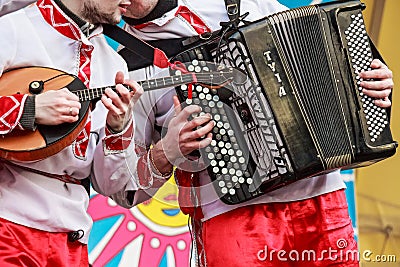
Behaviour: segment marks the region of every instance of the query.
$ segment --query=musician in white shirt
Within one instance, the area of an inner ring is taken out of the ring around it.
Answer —
[[[89,194],[80,182],[89,176],[94,189],[106,196],[117,193],[124,195],[127,189],[137,189],[136,182],[132,175],[135,171],[137,158],[132,140],[134,127],[131,108],[143,92],[136,82],[127,80],[128,72],[125,61],[109,46],[102,33],[102,28],[99,23],[118,23],[129,2],[124,0],[105,1],[101,0],[39,0],[37,3],[9,14],[0,17],[0,77],[8,80],[1,85],[13,86],[12,81],[4,77],[5,73],[19,71],[20,75],[16,80],[25,80],[24,69],[14,70],[18,68],[33,66],[37,67],[54,68],[73,75],[81,80],[83,87],[103,87],[115,85],[116,92],[107,87],[100,100],[88,110],[88,116],[79,135],[57,153],[41,160],[27,161],[18,157],[19,161],[0,161],[0,266],[88,266],[87,244],[92,224],[92,220],[87,212],[89,201]],[[0,134],[5,137],[24,132],[35,130],[38,125],[49,125],[58,126],[53,133],[64,127],[62,123],[77,122],[79,110],[82,106],[78,96],[65,89],[46,91],[35,96],[30,95],[25,89],[14,85],[16,88],[0,88],[9,91],[15,89],[15,94],[0,96]],[[65,76],[61,74],[41,82],[46,90],[48,81],[54,81]],[[129,91],[123,84],[127,84],[133,89]],[[21,147],[26,142],[21,138]]]
[[[339,171],[299,181],[241,204],[235,205],[226,205],[217,197],[206,171],[202,171],[199,175],[201,209],[187,207],[181,188],[179,200],[182,210],[195,217],[196,222],[201,222],[201,228],[197,230],[195,238],[202,266],[293,266],[294,262],[281,260],[275,258],[271,261],[260,260],[267,252],[284,250],[288,253],[293,250],[299,253],[312,250],[316,253],[330,249],[337,249],[336,242],[342,239],[348,244],[342,252],[357,250],[356,243],[344,193],[345,186],[340,175]],[[175,98],[175,111],[173,103],[174,89],[145,92],[134,109],[137,126],[135,141],[141,151],[139,163],[151,161],[153,174],[148,174],[148,185],[156,189],[171,175],[174,161],[180,156],[177,146],[183,155],[187,155],[194,149],[207,146],[210,142],[210,134],[200,142],[197,138],[206,134],[213,126],[209,116],[205,115],[188,124],[189,115],[200,111],[197,106],[190,106],[180,110],[179,101]],[[126,30],[147,41],[192,36],[219,29],[222,21],[229,21],[223,0],[186,0],[152,1],[134,0],[124,19],[129,25],[124,26]],[[376,105],[387,107],[391,105],[388,97],[393,86],[392,72],[378,60],[371,65],[374,70],[360,74],[363,78],[376,80],[362,83],[366,94],[379,100],[375,101]],[[240,2],[242,14],[249,12],[248,20],[252,21],[286,9],[276,0],[244,0]],[[334,260],[325,259],[321,261],[297,262],[298,266],[326,266],[334,263],[338,266],[358,266],[358,262],[341,258]],[[139,80],[152,77],[161,71],[157,67],[153,66],[130,72],[130,78]],[[183,177],[176,177],[180,185],[191,184]],[[119,201],[120,205],[128,207],[137,203]],[[168,126],[165,136],[161,136],[159,129]],[[197,125],[201,127],[192,131]]]
[[[36,2],[33,0],[0,0],[0,16],[10,13],[26,6],[30,4]]]

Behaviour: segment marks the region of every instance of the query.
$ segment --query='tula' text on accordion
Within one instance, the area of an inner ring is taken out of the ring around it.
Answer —
[[[274,74],[274,75],[276,78],[278,83],[282,84],[282,79],[281,81],[280,75],[276,70],[275,65],[276,67],[276,64],[271,57],[271,51],[265,51],[263,54],[266,60],[266,62],[267,66],[271,69]],[[283,85],[279,87],[279,93],[278,91],[279,97],[287,96],[286,95],[286,90],[284,86]]]

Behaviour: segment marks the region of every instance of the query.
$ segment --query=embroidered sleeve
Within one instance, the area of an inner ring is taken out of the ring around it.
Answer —
[[[24,94],[16,94],[11,96],[0,96],[0,134],[6,134],[10,132],[17,127],[20,129],[23,127],[19,124],[23,111],[24,104],[28,95]]]
[[[137,165],[137,183],[139,188],[141,189],[158,188],[162,186],[170,177],[172,174],[172,172],[165,176],[160,175],[154,168],[151,161],[150,156],[150,150],[143,155],[139,158]]]
[[[129,146],[132,140],[134,133],[134,125],[132,120],[130,123],[122,132],[118,133],[113,133],[106,127],[105,131],[106,135],[103,140],[104,150],[104,151],[106,155],[111,154],[115,154],[120,153],[126,150]]]

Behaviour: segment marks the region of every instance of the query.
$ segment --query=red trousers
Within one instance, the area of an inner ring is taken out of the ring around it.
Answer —
[[[287,203],[273,203],[254,205],[240,208],[215,217],[203,223],[202,235],[207,266],[212,267],[228,266],[233,267],[256,267],[261,266],[288,267],[335,266],[359,266],[359,256],[352,225],[348,212],[347,203],[344,190],[340,190],[310,199]]]
[[[41,267],[45,266],[64,267],[89,267],[87,245],[80,243],[79,241],[69,242],[67,233],[52,233],[34,229],[16,224],[0,218],[0,266],[31,267]]]

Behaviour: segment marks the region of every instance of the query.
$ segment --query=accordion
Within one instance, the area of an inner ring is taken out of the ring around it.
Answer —
[[[187,63],[189,71],[202,72],[219,65],[229,66],[246,76],[218,90],[195,84],[191,93],[192,98],[188,100],[188,85],[176,87],[176,92],[182,103],[201,105],[204,112],[210,113],[216,123],[211,144],[200,151],[218,196],[227,204],[236,204],[256,197],[301,179],[341,169],[355,168],[369,165],[394,155],[398,144],[392,138],[390,127],[390,108],[384,109],[375,105],[372,99],[361,92],[359,72],[369,69],[374,56],[374,48],[365,29],[362,12],[365,7],[360,1],[337,1],[324,4],[301,7],[274,14],[257,21],[232,29],[193,46],[172,59]]]

